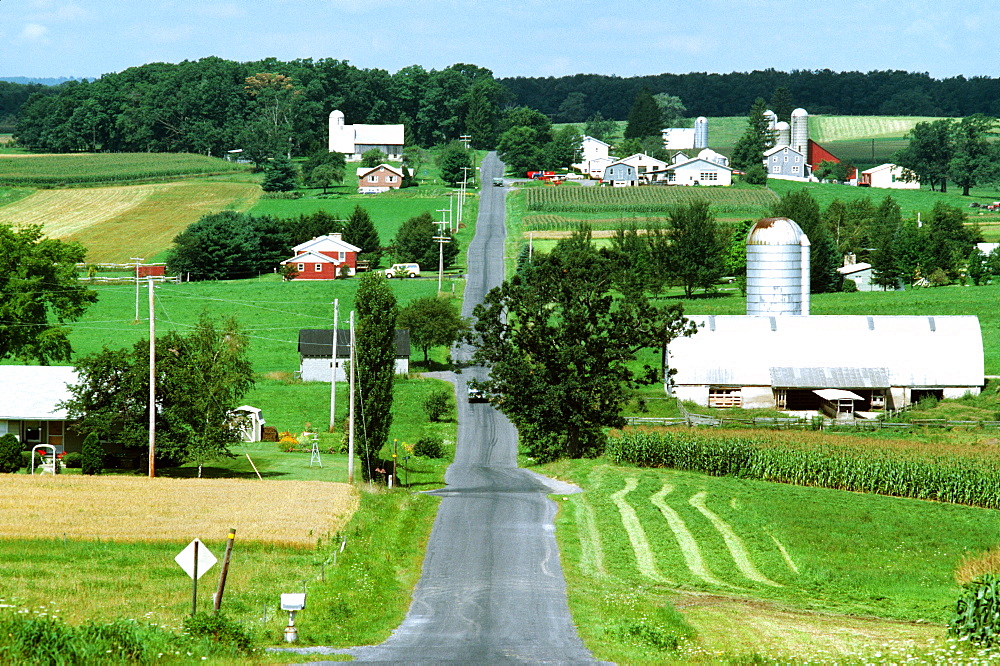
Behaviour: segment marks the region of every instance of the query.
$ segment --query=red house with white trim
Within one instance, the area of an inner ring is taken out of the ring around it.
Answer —
[[[398,168],[384,163],[371,168],[361,167],[356,170],[359,182],[358,193],[363,194],[372,194],[384,192],[393,189],[399,189],[405,176],[402,166]],[[413,169],[409,169],[409,175],[413,176]]]
[[[352,276],[356,273],[357,255],[361,248],[343,241],[340,233],[319,236],[292,248],[295,254],[292,258],[282,261],[280,265],[291,265],[296,271],[295,280],[331,280],[344,275]]]

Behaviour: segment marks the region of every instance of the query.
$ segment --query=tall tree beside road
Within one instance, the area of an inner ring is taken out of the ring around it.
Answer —
[[[372,271],[362,274],[355,297],[355,307],[357,314],[355,351],[357,371],[355,404],[357,452],[362,461],[362,473],[365,480],[373,479],[380,450],[387,440],[392,420],[392,407],[396,349],[395,334],[398,313],[396,299],[385,277],[381,273]]]
[[[378,268],[383,250],[375,225],[367,211],[357,204],[344,225],[342,233],[342,240],[361,248],[357,258],[370,261],[370,269]]]
[[[940,192],[946,192],[949,168],[955,152],[954,138],[952,129],[954,121],[949,119],[943,119],[931,122],[923,122],[916,124],[908,134],[909,142],[906,148],[896,153],[893,157],[894,162],[906,168],[934,190],[940,187]]]
[[[78,282],[75,264],[85,261],[86,249],[78,243],[45,238],[40,226],[11,227],[0,223],[0,359],[15,357],[31,359],[43,364],[70,360],[72,351],[67,330],[62,324],[79,319],[97,298],[97,293]]]
[[[979,183],[994,181],[1000,173],[997,164],[1000,153],[991,140],[996,136],[996,119],[979,113],[962,119],[953,125],[953,134],[955,153],[949,164],[948,175],[958,185],[962,187],[962,196],[968,196],[972,187]]]
[[[467,176],[471,177],[475,175],[471,171],[472,163],[469,152],[461,142],[453,141],[439,155],[438,162],[443,180],[450,185],[459,185]]]
[[[599,455],[604,443],[603,427],[622,427],[621,408],[636,384],[663,381],[662,373],[651,367],[640,373],[631,367],[639,350],[650,348],[659,350],[673,338],[693,332],[679,305],[653,305],[635,281],[619,282],[614,278],[622,258],[609,251],[597,251],[592,244],[589,228],[559,242],[550,254],[537,256],[502,285],[490,291],[474,312],[474,362],[491,366],[490,379],[482,384],[492,403],[517,426],[524,446],[538,461]]]
[[[471,147],[480,150],[489,150],[495,148],[498,137],[499,115],[499,101],[503,96],[504,90],[492,79],[479,81],[470,88],[468,111],[465,121],[465,131],[471,138]]]
[[[417,216],[412,217],[402,224],[395,238],[392,250],[395,261],[399,263],[416,262],[425,270],[437,267],[443,253],[444,268],[450,267],[459,253],[458,241],[453,238],[441,248],[435,238],[443,225],[436,225],[430,213],[425,212]],[[451,235],[443,231],[447,237]]]
[[[637,94],[627,120],[627,125],[624,131],[624,138],[643,138],[651,136],[659,136],[663,127],[660,107],[647,87],[643,87]]]
[[[765,101],[758,97],[753,104],[749,112],[746,130],[733,147],[732,160],[732,167],[745,171],[755,165],[762,164],[764,152],[773,146],[773,137],[768,127],[769,121],[764,114],[767,109]]]

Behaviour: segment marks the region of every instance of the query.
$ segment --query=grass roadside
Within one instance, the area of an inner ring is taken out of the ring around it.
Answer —
[[[584,493],[558,498],[557,536],[574,620],[587,645],[599,659],[628,663],[673,659],[745,658],[755,654],[777,659],[869,659],[887,643],[916,654],[943,646],[944,625],[959,590],[952,576],[963,554],[995,546],[1000,513],[982,509],[662,470],[614,467],[600,460],[555,462],[542,471],[579,484]],[[734,549],[732,536],[743,545]],[[864,625],[862,634],[851,630]]]

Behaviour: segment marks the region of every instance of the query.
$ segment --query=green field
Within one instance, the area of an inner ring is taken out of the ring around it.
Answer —
[[[527,211],[549,213],[574,212],[597,213],[665,213],[674,206],[701,199],[708,200],[717,214],[751,211],[765,214],[778,199],[770,192],[764,188],[723,187],[636,187],[622,188],[600,187],[560,187],[529,188],[525,191]]]
[[[0,156],[0,185],[61,187],[67,185],[120,184],[134,182],[248,171],[246,166],[207,156],[190,154],[124,153]]]
[[[940,638],[959,589],[952,576],[963,555],[995,546],[1000,514],[989,510],[665,470],[615,467],[600,461],[573,461],[548,465],[546,472],[582,485],[584,493],[562,497],[557,533],[575,623],[598,659],[631,663],[667,659],[676,640],[681,639],[681,653],[706,659],[758,654],[774,659],[870,659],[888,648],[882,641],[899,642],[916,634],[925,650],[929,639]],[[845,630],[859,617],[933,624],[924,628],[868,620],[862,636]],[[774,629],[762,633],[752,629],[764,617]]]

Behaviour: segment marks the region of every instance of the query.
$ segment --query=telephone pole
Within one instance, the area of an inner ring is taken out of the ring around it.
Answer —
[[[353,485],[354,481],[355,416],[355,394],[356,372],[355,345],[355,336],[354,311],[352,310],[350,314],[350,367],[349,398],[350,402],[349,409],[349,435],[348,458],[348,483]]]
[[[135,274],[134,276],[136,288],[135,293],[135,316],[134,320],[137,324],[139,320],[139,267],[144,258],[132,257],[131,260],[135,262]]]
[[[152,277],[148,277],[149,327],[149,403],[148,407],[149,415],[149,434],[148,439],[149,457],[148,462],[149,478],[155,478],[155,418],[156,414],[155,407],[155,328],[154,305],[154,285]],[[136,277],[138,285],[138,270]]]
[[[443,272],[444,265],[443,258],[443,248],[445,243],[451,242],[450,237],[444,235],[443,226],[449,223],[445,220],[434,223],[439,225],[439,231],[437,236],[432,238],[439,243],[439,276],[438,293],[442,292]]]
[[[337,373],[338,330],[339,304],[339,299],[335,299],[334,304],[333,334],[332,349],[331,382],[330,417],[329,433],[335,432],[336,391]]]

